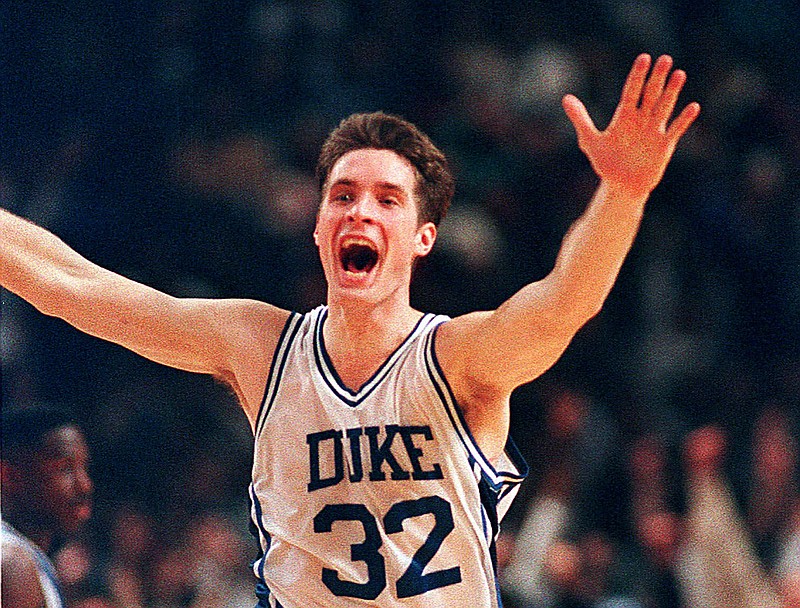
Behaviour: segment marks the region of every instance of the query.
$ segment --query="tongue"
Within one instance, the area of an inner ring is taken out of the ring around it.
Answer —
[[[358,273],[368,273],[374,265],[373,254],[372,252],[366,249],[358,249],[360,250],[353,251],[346,261],[346,268],[349,272]]]
[[[354,260],[350,260],[348,263],[347,268],[348,272],[355,273],[357,273],[366,272],[365,268],[361,267],[361,268],[356,264]]]

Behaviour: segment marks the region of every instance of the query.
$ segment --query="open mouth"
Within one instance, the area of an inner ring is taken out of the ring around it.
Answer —
[[[90,498],[85,498],[83,499],[79,499],[72,502],[71,506],[73,510],[73,514],[75,518],[82,522],[88,520],[91,515],[92,509],[92,502]]]
[[[378,253],[372,244],[364,241],[354,241],[343,245],[340,255],[342,266],[346,272],[359,274],[362,273],[367,274],[375,267],[378,262]]]

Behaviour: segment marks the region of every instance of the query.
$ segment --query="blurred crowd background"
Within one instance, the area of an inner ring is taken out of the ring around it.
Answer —
[[[690,76],[680,105],[696,99],[704,108],[650,201],[638,240],[602,313],[584,328],[555,368],[513,396],[512,434],[532,469],[499,541],[503,592],[510,608],[652,608],[729,606],[800,607],[800,517],[798,445],[800,434],[800,193],[800,5],[790,0],[566,0],[555,2],[524,0],[275,0],[164,0],[27,2],[12,0],[1,5],[3,62],[0,205],[45,226],[94,262],[177,296],[252,297],[303,312],[324,301],[325,286],[311,236],[318,197],[313,171],[319,146],[330,129],[351,112],[383,109],[415,121],[450,156],[457,174],[457,196],[433,254],[419,267],[411,298],[418,308],[452,315],[496,306],[524,284],[548,273],[563,235],[597,185],[559,103],[564,92],[577,93],[601,128],[609,120],[630,64],[638,52],[669,53]],[[209,378],[166,369],[44,317],[5,291],[0,322],[3,405],[53,401],[76,410],[92,443],[96,512],[85,536],[66,546],[57,559],[74,605],[89,608],[252,606],[249,564],[256,546],[246,537],[251,434],[229,391]]]

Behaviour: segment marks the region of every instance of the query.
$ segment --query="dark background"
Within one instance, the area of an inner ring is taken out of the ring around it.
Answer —
[[[556,3],[527,1],[191,1],[82,2],[3,2],[2,6],[2,143],[0,149],[0,204],[49,228],[92,261],[177,296],[252,297],[304,312],[324,300],[324,284],[311,236],[318,197],[312,174],[318,148],[328,131],[351,112],[383,109],[415,121],[450,156],[457,173],[457,195],[434,252],[418,271],[412,302],[423,309],[452,315],[496,306],[521,286],[548,273],[564,232],[586,204],[596,183],[559,103],[564,92],[577,93],[601,128],[613,112],[626,72],[638,52],[669,53],[690,76],[679,105],[698,100],[704,111],[680,146],[663,182],[651,198],[639,238],[603,311],[580,332],[561,361],[544,377],[514,394],[512,434],[532,465],[531,479],[509,522],[519,521],[527,500],[547,482],[546,419],[565,395],[577,400],[586,442],[575,498],[581,528],[601,531],[616,542],[631,538],[625,466],[631,444],[643,436],[657,436],[673,458],[688,431],[715,422],[729,435],[728,473],[739,498],[746,504],[750,475],[752,428],[765,411],[781,411],[797,438],[800,326],[800,77],[798,71],[800,9],[796,2],[582,0]],[[228,391],[211,379],[163,368],[43,316],[7,292],[1,294],[2,403],[59,402],[77,411],[92,441],[98,505],[91,546],[106,548],[106,530],[122,505],[158,518],[173,534],[199,513],[222,512],[244,526],[251,449],[248,425]],[[676,511],[681,509],[680,474],[672,480]]]

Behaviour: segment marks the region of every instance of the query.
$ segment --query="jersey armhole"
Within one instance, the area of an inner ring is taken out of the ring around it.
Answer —
[[[427,337],[424,350],[426,367],[432,383],[458,436],[463,444],[472,463],[478,467],[481,475],[497,495],[499,500],[514,495],[515,491],[528,474],[528,466],[509,434],[506,440],[504,451],[498,462],[498,468],[488,459],[478,445],[465,420],[462,411],[446,378],[436,355],[435,342],[440,323],[434,327]]]
[[[275,397],[284,370],[290,347],[296,336],[302,322],[303,317],[300,313],[292,312],[287,319],[275,349],[272,359],[263,398],[259,410],[254,428],[254,437],[258,438]]]

